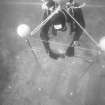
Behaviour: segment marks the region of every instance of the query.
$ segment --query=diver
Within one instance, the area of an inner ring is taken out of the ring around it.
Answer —
[[[50,47],[49,44],[50,44],[49,39],[50,39],[49,36],[49,29],[51,26],[52,30],[52,34],[55,36],[57,36],[57,31],[65,31],[69,28],[70,28],[71,32],[70,31],[70,36],[73,32],[74,33],[73,40],[71,44],[69,46],[66,51],[65,56],[69,56],[70,57],[74,56],[74,48],[75,46],[79,46],[79,40],[83,32],[83,31],[75,21],[69,16],[65,10],[61,7],[60,11],[53,16],[41,29],[40,34],[40,38],[41,38],[46,51],[49,55],[50,57],[54,59],[58,59],[60,57],[64,57],[64,55],[57,53],[53,52]],[[68,0],[65,5],[66,10],[69,11],[70,15],[75,18],[82,27],[85,28],[85,22],[82,10],[81,8],[78,8],[79,6],[79,4],[75,2],[73,1],[75,0]],[[61,5],[57,2],[53,0],[42,0],[43,3],[42,8],[44,10],[43,19],[44,20],[59,6]],[[67,23],[71,24],[70,25],[70,27],[67,27],[66,24]],[[77,8],[71,8],[73,7],[77,7]]]

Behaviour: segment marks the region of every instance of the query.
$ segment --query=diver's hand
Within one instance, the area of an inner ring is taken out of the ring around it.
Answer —
[[[65,55],[70,57],[74,56],[74,47],[70,46],[67,50]]]

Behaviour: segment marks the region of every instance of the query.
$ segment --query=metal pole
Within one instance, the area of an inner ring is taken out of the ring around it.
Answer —
[[[86,29],[84,29],[78,21],[65,9],[66,12],[76,23],[85,33],[96,46],[98,47],[98,43],[96,41],[92,36],[92,35],[89,34]]]
[[[41,64],[40,63],[34,50],[33,49],[30,41],[28,37],[26,40],[25,40],[27,44],[31,50],[32,53],[36,62],[41,69]]]

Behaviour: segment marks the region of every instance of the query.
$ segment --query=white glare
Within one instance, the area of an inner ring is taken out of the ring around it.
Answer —
[[[105,36],[101,38],[99,44],[99,48],[100,46],[101,50],[105,51]]]
[[[23,38],[24,37],[25,37],[30,34],[30,27],[28,25],[24,24],[20,24],[17,28],[17,33],[19,36]]]

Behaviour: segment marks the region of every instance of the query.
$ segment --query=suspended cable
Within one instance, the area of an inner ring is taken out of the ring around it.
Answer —
[[[98,44],[92,36],[93,35],[90,35],[86,29],[82,27],[78,21],[65,9],[65,10],[67,13],[78,25],[85,33],[91,40],[97,47],[98,45]]]

